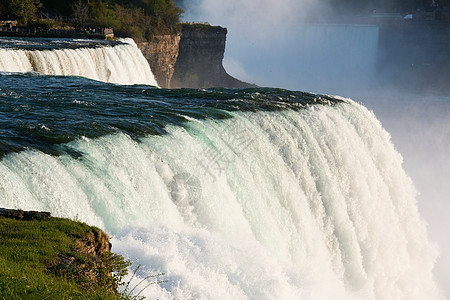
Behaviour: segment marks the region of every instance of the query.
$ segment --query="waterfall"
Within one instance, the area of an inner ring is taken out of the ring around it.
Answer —
[[[100,81],[127,85],[132,84],[144,84],[158,86],[148,63],[132,39],[121,39],[122,44],[113,46],[91,47],[92,48],[31,50],[0,48],[0,71],[7,72],[36,72],[47,75],[81,76]]]
[[[361,105],[347,100],[336,105],[312,105],[305,109],[249,112],[230,112],[232,118],[222,120],[185,117],[190,120],[185,127],[167,125],[167,134],[142,137],[137,140],[123,133],[91,138],[84,137],[63,145],[71,153],[81,153],[80,158],[65,154],[54,156],[34,150],[6,154],[0,161],[0,207],[51,211],[56,216],[77,218],[102,228],[112,235],[113,250],[123,254],[142,267],[134,279],[136,283],[154,273],[165,272],[165,283],[149,285],[142,293],[150,298],[169,299],[440,299],[431,275],[437,250],[427,240],[425,226],[417,211],[416,192],[410,179],[402,169],[402,158],[390,141],[390,137],[373,114]]]

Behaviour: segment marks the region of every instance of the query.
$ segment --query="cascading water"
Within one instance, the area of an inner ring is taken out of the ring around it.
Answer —
[[[211,0],[179,1],[184,10],[183,18],[184,22],[207,21],[212,24],[220,24],[228,29],[227,48],[224,63],[227,72],[237,78],[263,86],[272,86],[323,93],[344,95],[362,102],[373,110],[393,137],[394,143],[405,158],[405,168],[419,190],[419,210],[429,225],[430,237],[439,244],[440,254],[434,271],[438,282],[445,291],[446,298],[450,299],[450,246],[447,230],[450,226],[449,190],[450,166],[448,152],[450,148],[448,119],[450,121],[448,89],[438,88],[439,84],[432,83],[423,88],[405,88],[408,82],[418,75],[413,66],[405,66],[404,71],[408,78],[396,79],[403,86],[396,86],[390,79],[393,75],[388,71],[392,68],[400,68],[401,62],[392,60],[388,66],[382,58],[385,49],[380,48],[379,38],[385,40],[390,29],[413,26],[419,32],[420,24],[399,20],[394,27],[381,20],[374,20],[371,15],[348,15],[336,9],[338,2],[318,1],[265,0],[263,6],[260,1],[251,0],[231,1]],[[404,52],[413,51],[417,57],[430,57],[430,52],[426,51],[420,54],[419,46],[410,49],[406,47]],[[435,75],[440,73],[440,66],[425,65],[426,69]],[[443,44],[429,36],[428,46],[432,47]],[[376,23],[384,24],[386,31],[380,32]]]
[[[3,75],[0,81],[0,138],[0,207],[51,211],[53,215],[80,219],[102,228],[112,235],[113,250],[124,255],[141,267],[134,279],[135,284],[149,275],[165,272],[164,283],[150,284],[140,295],[163,299],[441,299],[431,274],[437,250],[427,240],[425,227],[417,211],[415,188],[401,167],[402,159],[390,141],[390,137],[371,112],[351,100],[273,89],[225,90],[165,90],[142,87],[120,87],[81,79],[19,75]],[[45,88],[35,89],[44,79],[48,82]]]
[[[7,72],[37,72],[41,74],[50,75],[80,76],[100,81],[121,84],[145,84],[157,86],[156,82],[148,63],[132,39],[121,39],[120,43],[116,43],[109,45],[105,42],[101,44],[83,40],[71,40],[71,48],[60,47],[56,50],[54,44],[47,45],[42,43],[42,39],[29,39],[25,45],[21,44],[19,49],[14,42],[17,40],[5,39],[1,40],[6,42],[6,46],[0,47],[0,71]],[[22,49],[24,46],[27,50]]]

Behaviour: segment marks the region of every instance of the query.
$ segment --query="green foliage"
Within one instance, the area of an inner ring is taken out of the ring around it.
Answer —
[[[70,23],[74,27],[112,27],[116,35],[124,37],[132,37],[139,41],[149,40],[155,35],[176,33],[180,31],[179,20],[183,10],[174,5],[173,0],[90,0],[88,5],[87,0],[0,0],[0,14],[2,19],[16,19],[21,21],[25,25],[29,25],[34,18],[37,8],[41,6],[41,1],[46,8],[53,8],[65,15],[64,19]],[[50,25],[54,27],[58,25]]]
[[[27,25],[34,17],[37,10],[37,8],[41,7],[42,5],[39,0],[10,0],[9,3],[9,7],[8,7],[11,14],[17,17],[20,22],[25,25]]]
[[[152,21],[150,17],[143,14],[142,9],[136,8],[126,8],[115,3],[114,10],[117,17],[121,22],[121,27],[114,27],[114,31],[116,35],[121,36],[130,36],[139,41],[146,39],[145,33],[152,27]]]
[[[119,28],[121,27],[121,22],[113,9],[109,7],[109,5],[101,0],[99,0],[90,2],[89,7],[89,14],[91,21],[92,26],[108,27]]]
[[[172,0],[139,0],[131,1],[111,0],[107,2],[102,0],[91,0],[89,7],[89,14],[87,23],[91,26],[108,27],[113,27],[114,31],[117,36],[132,36],[136,41],[150,40],[154,35],[161,34],[167,34],[179,32],[180,28],[179,24],[179,20],[182,10],[175,6]]]
[[[153,35],[158,34],[168,34],[180,31],[179,20],[182,10],[175,6],[172,0],[140,0],[130,1],[112,0],[108,2],[104,2],[101,0],[92,0],[90,7],[90,15],[93,24],[113,27],[115,32],[119,36],[131,36],[137,40],[150,40]]]
[[[146,298],[142,296],[140,296],[141,293],[151,285],[163,283],[169,281],[161,278],[161,277],[167,274],[163,273],[160,273],[147,276],[141,280],[137,283],[133,283],[133,288],[132,285],[131,285],[136,274],[141,266],[142,265],[138,265],[138,267],[134,270],[133,274],[128,282],[124,284],[124,289],[122,295],[122,296],[127,297],[130,299],[137,300],[141,300]],[[152,279],[153,281],[144,286],[140,285],[148,280],[148,279]],[[133,294],[134,291],[138,292],[136,293],[138,294]]]
[[[127,267],[131,264],[121,256],[113,253],[106,253],[101,263],[93,261],[92,257],[79,251],[76,241],[94,233],[99,230],[85,224],[65,219],[51,218],[41,220],[23,221],[0,217],[0,299],[132,299],[130,296],[116,294],[117,288],[127,273]],[[86,270],[94,270],[97,280],[95,284],[86,284],[86,278],[82,276]],[[112,270],[114,274],[110,276]]]
[[[97,270],[97,275],[99,279],[98,285],[104,287],[109,290],[117,290],[118,286],[122,284],[125,277],[128,273],[128,267],[131,266],[131,261],[125,260],[123,256],[110,252],[105,254],[106,255],[102,259],[108,263],[100,266]],[[108,275],[112,272],[112,276]]]

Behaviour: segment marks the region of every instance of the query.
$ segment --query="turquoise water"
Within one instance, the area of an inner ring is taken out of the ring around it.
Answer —
[[[292,109],[300,109],[314,104],[331,105],[342,101],[335,98],[285,90],[268,88],[240,90],[224,89],[196,90],[168,90],[147,86],[126,86],[107,84],[78,77],[54,76],[41,76],[34,74],[17,75],[0,75],[0,156],[9,152],[33,148],[49,153],[57,153],[63,150],[57,145],[72,141],[83,136],[92,138],[115,133],[122,132],[136,139],[147,135],[164,134],[166,125],[183,126],[190,118],[205,119],[218,119],[231,118],[230,111],[248,111]]]

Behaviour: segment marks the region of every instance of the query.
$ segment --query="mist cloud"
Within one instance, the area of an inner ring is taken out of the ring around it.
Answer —
[[[375,26],[342,25],[338,26],[326,24],[332,22],[325,17],[331,14],[322,1],[264,0],[223,1],[215,0],[196,0],[189,2],[184,1],[184,21],[208,22],[212,25],[227,27],[228,32],[224,66],[230,74],[245,81],[263,86],[279,87],[297,90],[304,90],[317,92],[340,93],[343,87],[365,85],[372,80],[375,65],[378,30]]]
[[[315,14],[317,17],[319,12],[325,12],[324,6],[320,4],[320,1],[306,0],[301,1],[289,0],[253,0],[231,1],[209,0],[196,0],[192,1],[184,1],[185,18],[198,21],[207,21],[213,23],[232,27],[238,24],[247,24],[253,26],[263,26],[265,30],[267,27],[280,25],[297,23],[311,18]]]

